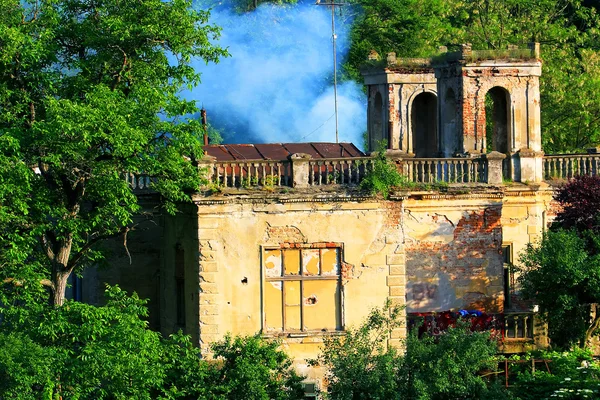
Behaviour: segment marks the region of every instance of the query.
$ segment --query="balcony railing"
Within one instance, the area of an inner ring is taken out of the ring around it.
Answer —
[[[375,160],[371,157],[328,158],[314,159],[307,157],[292,157],[287,160],[260,160],[228,161],[204,160],[203,165],[207,170],[206,175],[211,184],[221,188],[288,187],[305,187],[339,185],[358,185],[373,168]],[[501,183],[499,182],[490,182],[488,172],[490,160],[483,158],[399,158],[394,160],[399,172],[405,176],[409,182],[422,183],[434,183],[438,182],[455,183]]]
[[[291,186],[292,182],[291,169],[291,162],[287,160],[282,161],[264,160],[248,160],[246,161],[234,161],[216,162],[211,165],[207,165],[211,183],[220,187],[237,188],[246,188],[258,186],[267,187],[272,187]]]
[[[579,175],[588,175],[593,176],[598,175],[600,168],[600,154],[564,154],[560,155],[550,155],[544,156],[543,165],[543,176],[545,180],[560,179],[569,179]]]
[[[487,174],[486,168],[487,164],[486,160],[481,158],[411,158],[404,159],[399,163],[401,172],[407,177],[409,181],[417,183],[432,183],[436,182],[457,183],[485,183]]]
[[[504,313],[504,339],[533,339],[534,327],[534,313]]]
[[[442,334],[450,327],[456,326],[459,321],[469,324],[472,331],[489,331],[494,338],[505,340],[533,340],[534,334],[534,313],[530,312],[523,312],[515,313],[509,312],[502,314],[468,313],[464,315],[458,312],[444,311],[445,312],[411,313],[407,313],[407,325],[410,330],[415,329],[419,329],[419,335],[426,333],[434,336]]]

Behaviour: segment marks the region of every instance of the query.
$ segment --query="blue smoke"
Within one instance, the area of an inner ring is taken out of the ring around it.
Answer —
[[[211,22],[222,27],[222,35],[218,44],[229,49],[231,56],[214,65],[197,62],[194,67],[202,73],[202,83],[186,96],[206,108],[209,122],[218,129],[223,129],[224,143],[319,142],[335,142],[335,127],[333,85],[333,70],[330,8],[316,5],[311,1],[302,1],[293,6],[262,5],[254,12],[239,14],[229,10],[212,10]],[[340,142],[352,142],[362,148],[362,135],[366,128],[366,99],[361,86],[353,82],[338,83],[339,130]],[[343,59],[348,47],[348,33],[349,23],[344,23],[336,30],[337,36],[338,62]]]

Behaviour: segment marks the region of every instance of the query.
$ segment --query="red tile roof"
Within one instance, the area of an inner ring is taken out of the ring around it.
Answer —
[[[361,157],[366,155],[351,143],[273,143],[269,144],[238,144],[212,145],[204,146],[205,154],[215,157],[217,161],[238,160],[285,160],[290,155],[296,153],[303,153],[311,155],[314,158],[340,158]]]

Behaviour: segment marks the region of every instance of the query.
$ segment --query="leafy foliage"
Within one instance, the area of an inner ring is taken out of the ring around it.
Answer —
[[[460,326],[449,329],[446,333],[435,338],[428,336],[417,338],[416,332],[409,334],[404,344],[406,350],[405,354],[388,345],[387,341],[391,333],[400,327],[399,317],[402,309],[388,306],[381,309],[374,309],[364,323],[359,328],[349,329],[344,337],[326,339],[320,356],[311,363],[327,367],[327,397],[333,400],[342,399],[449,399],[481,398],[498,399],[506,398],[507,394],[503,389],[487,383],[478,373],[483,370],[494,370],[497,365],[495,354],[497,349],[496,344],[487,333],[470,332],[466,327]]]
[[[396,166],[391,160],[386,157],[385,152],[386,146],[385,142],[380,142],[378,150],[373,160],[373,165],[362,180],[360,184],[361,189],[365,190],[372,194],[380,194],[385,198],[387,198],[391,189],[398,186],[407,186],[409,183],[406,178],[399,173]]]
[[[596,334],[600,325],[600,319],[597,312],[593,312],[595,317],[590,320],[590,313],[597,309],[600,298],[600,238],[597,224],[600,213],[600,179],[596,177],[579,176],[557,190],[555,197],[562,207],[549,231],[545,233],[539,245],[529,245],[521,258],[521,275],[519,279],[522,286],[522,294],[540,305],[547,314],[550,337],[556,345],[567,348],[575,344],[587,346],[592,335]]]
[[[104,238],[120,234],[130,228],[133,213],[140,211],[137,200],[121,174],[142,172],[157,177],[154,187],[166,200],[167,210],[172,211],[174,202],[189,199],[185,191],[197,189],[199,182],[195,161],[201,157],[201,127],[196,119],[180,117],[197,111],[195,104],[178,96],[181,89],[199,83],[199,75],[190,64],[194,57],[215,62],[228,52],[210,43],[219,33],[219,29],[208,23],[209,13],[192,9],[190,0],[146,0],[134,2],[111,0],[52,0],[34,1],[0,0],[0,106],[2,110],[0,117],[0,174],[4,179],[0,195],[0,234],[5,244],[0,256],[2,265],[14,263],[13,258],[46,268],[55,303],[62,304],[67,276],[102,258],[95,245]]]
[[[157,333],[147,329],[145,300],[139,299],[136,295],[128,296],[117,287],[109,287],[106,292],[107,302],[105,306],[99,307],[68,301],[62,308],[38,303],[24,303],[0,308],[0,398],[23,399],[37,398],[94,399],[130,398],[143,399],[227,399],[234,398],[257,399],[301,399],[303,395],[300,384],[301,378],[290,367],[291,361],[278,347],[278,343],[268,343],[257,337],[229,338],[215,344],[213,350],[216,361],[200,360],[198,349],[191,345],[190,338],[179,333],[165,340]]]
[[[540,367],[533,373],[530,368],[524,368],[518,374],[511,390],[516,399],[525,400],[530,400],[544,398],[585,399],[599,398],[600,389],[600,367],[589,350],[576,349],[563,353],[542,351],[524,355],[521,359],[528,360],[532,358],[550,360],[549,364],[551,373]],[[520,365],[529,367],[529,363]]]
[[[560,230],[546,232],[538,246],[529,245],[520,260],[523,265],[520,269],[521,274],[519,278],[523,296],[536,302],[546,314],[549,324],[549,335],[555,345],[566,347],[575,344],[586,345],[591,335],[597,328],[597,322],[589,323],[591,305],[600,302],[600,259],[598,253],[600,237],[590,231],[586,231],[583,238],[576,230]],[[590,251],[590,243],[594,245],[594,250]]]
[[[485,381],[478,373],[484,371],[494,371],[497,367],[497,360],[495,356],[497,351],[497,345],[490,337],[489,332],[471,332],[468,326],[460,326],[449,328],[446,333],[435,338],[425,335],[420,339],[413,334],[408,337],[401,376],[404,380],[406,398],[415,399],[499,399],[506,398],[507,394],[500,388]]]
[[[212,346],[215,358],[223,364],[216,369],[215,382],[219,382],[219,386],[213,391],[214,398],[220,399],[281,400],[302,399],[305,395],[300,382],[304,379],[297,375],[293,369],[289,358],[283,351],[278,350],[279,342],[265,342],[258,336],[233,338],[227,335],[223,341]]]
[[[333,337],[325,337],[321,353],[317,359],[310,361],[314,365],[321,365],[327,368],[327,397],[333,400],[370,398],[375,399],[392,399],[397,397],[398,389],[399,360],[401,355],[393,348],[387,348],[386,341],[392,331],[401,326],[399,319],[402,309],[397,307],[390,309],[389,305],[381,309],[377,308],[373,309],[363,324],[357,328],[348,328],[343,338]]]
[[[562,208],[552,225],[553,229],[561,228],[568,229],[575,229],[581,232],[587,230],[599,231],[598,218],[600,214],[600,177],[596,176],[587,176],[577,176],[566,184],[558,189],[555,195],[555,199],[559,202]]]

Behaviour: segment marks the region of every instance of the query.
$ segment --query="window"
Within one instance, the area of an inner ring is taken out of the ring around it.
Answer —
[[[504,274],[503,278],[504,286],[504,310],[511,308],[511,296],[512,280],[513,278],[511,270],[512,258],[512,245],[511,244],[502,246],[503,262],[504,268],[503,270]]]
[[[285,332],[290,333],[314,332],[319,331],[324,332],[344,329],[342,325],[340,272],[341,246],[329,243],[325,244],[300,244],[292,245],[288,248],[263,248],[263,268],[265,279],[263,295],[264,306],[263,325],[265,333]]]

